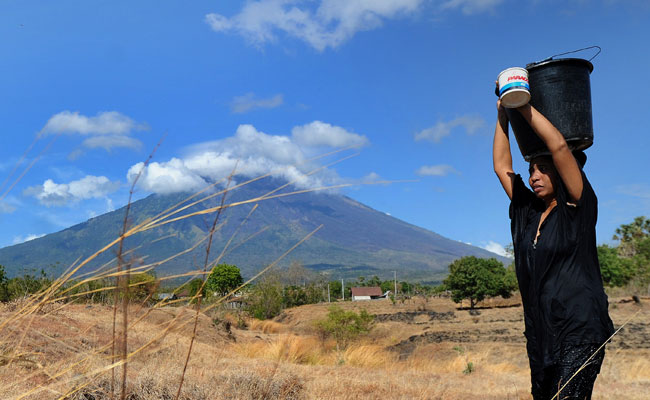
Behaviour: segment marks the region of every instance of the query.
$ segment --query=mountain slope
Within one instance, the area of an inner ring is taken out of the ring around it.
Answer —
[[[226,208],[219,217],[220,227],[214,235],[210,258],[214,259],[224,251],[221,261],[238,265],[245,276],[250,276],[274,260],[319,226],[324,225],[315,235],[288,255],[279,265],[287,265],[294,259],[304,265],[327,274],[333,279],[373,275],[390,278],[395,270],[402,279],[435,280],[444,275],[450,262],[462,256],[499,257],[482,249],[449,239],[370,208],[348,197],[336,194],[311,192],[291,195],[262,201],[250,217],[245,219],[255,204],[245,204]],[[52,276],[59,274],[79,258],[84,259],[114,240],[121,231],[125,209],[121,208],[61,231],[24,243],[0,249],[0,264],[4,265],[11,276],[43,268]],[[216,214],[206,214],[183,219],[130,237],[125,242],[125,248],[131,251],[128,258],[149,263],[163,260],[189,248],[206,236]],[[155,215],[185,199],[187,194],[153,195],[132,204],[129,222],[130,226]],[[205,242],[195,249],[157,267],[156,271],[160,276],[201,269],[205,259]],[[282,185],[278,180],[266,179],[246,185],[227,194],[224,204],[231,204],[262,196]],[[115,245],[82,270],[92,270],[116,257]],[[177,216],[219,205],[222,197],[217,196],[175,215]],[[285,188],[274,195],[288,192],[295,189]]]

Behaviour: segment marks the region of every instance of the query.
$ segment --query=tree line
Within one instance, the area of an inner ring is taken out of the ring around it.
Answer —
[[[650,295],[650,220],[644,216],[635,218],[631,223],[622,225],[616,229],[613,239],[619,242],[617,246],[602,245],[598,247],[598,254],[604,285],[612,287],[628,287],[632,291],[638,292],[643,291]]]
[[[469,300],[471,309],[484,298],[499,296],[506,298],[518,289],[513,263],[507,267],[495,259],[486,259],[469,256],[456,260],[449,265],[449,274],[442,284],[437,286],[403,281],[383,280],[376,275],[369,278],[362,276],[351,282],[345,282],[345,289],[340,280],[331,280],[304,267],[298,262],[293,262],[288,268],[269,272],[256,282],[235,294],[247,312],[255,318],[264,319],[273,318],[287,308],[327,301],[337,301],[351,298],[351,288],[357,286],[378,286],[384,293],[397,291],[404,298],[411,295],[427,295],[448,293],[455,302]],[[604,285],[611,287],[627,287],[631,291],[650,291],[650,218],[638,217],[629,224],[624,224],[617,228],[613,239],[619,241],[617,246],[601,245],[597,249]],[[227,264],[218,264],[205,280],[197,278],[174,288],[159,288],[160,282],[152,272],[132,273],[129,278],[129,297],[134,301],[154,303],[160,291],[169,291],[183,297],[196,299],[199,292],[204,301],[214,301],[232,292],[243,284],[243,278],[238,267]],[[113,289],[116,285],[115,279],[106,278],[86,281],[71,281],[59,289],[61,299],[67,301],[89,301],[109,303],[115,300]],[[0,265],[0,301],[4,302],[26,297],[50,286],[53,281],[42,271],[8,279],[4,267]]]
[[[622,224],[615,232],[612,239],[618,241],[618,245],[614,246],[604,244],[597,247],[597,251],[603,283],[606,287],[626,287],[628,292],[635,293],[644,292],[650,295],[650,219],[642,216],[635,218],[630,224]],[[510,297],[513,292],[517,290],[517,282],[514,270],[514,262],[506,268],[496,259],[482,259],[471,256],[455,260],[449,267],[449,274],[440,289],[450,292],[452,299],[458,303],[466,299],[470,301],[470,308],[474,308],[476,303],[488,297],[501,296],[505,298]]]

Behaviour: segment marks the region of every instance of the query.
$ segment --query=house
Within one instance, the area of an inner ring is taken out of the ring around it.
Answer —
[[[382,291],[380,287],[352,287],[351,289],[352,301],[365,300],[378,299],[384,297]]]
[[[174,293],[160,293],[155,296],[159,301],[170,301],[175,300],[178,298],[176,294]]]

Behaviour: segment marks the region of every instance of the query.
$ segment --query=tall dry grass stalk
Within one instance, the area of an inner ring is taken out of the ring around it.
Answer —
[[[184,380],[185,375],[192,351],[194,342],[196,337],[199,315],[201,308],[202,297],[201,294],[203,291],[207,281],[207,277],[206,273],[208,267],[213,236],[217,227],[217,224],[221,215],[222,207],[216,214],[211,228],[209,232],[207,243],[203,269],[204,274],[200,289],[197,292],[196,310],[192,335],[184,365],[175,399],[178,400],[180,396]],[[221,207],[224,205],[226,197],[227,190],[230,185],[234,172],[234,169],[228,178],[226,190],[222,196],[221,201]]]
[[[188,277],[202,276],[204,281],[213,266],[229,251],[252,239],[266,228],[246,238],[235,246],[230,247],[238,229],[215,259],[210,260],[211,235],[222,226],[218,222],[220,213],[228,208],[249,204],[255,204],[249,215],[257,208],[257,203],[275,198],[316,191],[352,186],[348,184],[293,191],[286,193],[276,193],[295,182],[290,182],[256,198],[228,204],[225,201],[227,192],[272,175],[273,171],[260,176],[199,198],[203,194],[222,181],[213,184],[153,217],[147,218],[136,224],[131,224],[130,205],[137,179],[132,184],[120,234],[113,240],[89,256],[74,263],[48,287],[29,297],[19,304],[16,310],[0,322],[0,345],[12,351],[3,357],[9,365],[26,360],[34,353],[20,351],[24,344],[34,334],[66,349],[66,357],[44,363],[35,363],[36,369],[5,387],[14,390],[19,385],[34,381],[35,385],[15,398],[25,398],[49,391],[54,387],[74,383],[74,389],[62,397],[78,392],[89,385],[96,378],[110,371],[110,382],[107,386],[111,399],[115,397],[116,388],[120,388],[120,399],[127,398],[128,365],[131,360],[153,348],[170,333],[195,323],[175,398],[180,398],[183,382],[196,336],[198,315],[217,307],[236,292],[252,282],[273,267],[304,241],[309,239],[320,227],[311,232],[266,267],[239,287],[207,306],[202,306],[200,295],[196,298],[196,312],[193,319],[179,315],[163,324],[153,338],[130,349],[129,332],[135,330],[155,310],[179,301],[157,301],[150,307],[145,307],[146,299],[139,304],[130,320],[130,289],[145,282],[129,284],[129,276],[135,272],[147,272],[181,255],[194,250],[203,243],[207,243],[206,256],[202,269],[159,279],[159,281]],[[110,338],[90,349],[80,349],[34,328],[35,321],[49,317],[67,308],[70,300],[91,294],[113,292],[112,323]],[[163,225],[195,216],[215,214],[214,222],[208,234],[188,249],[157,262],[138,266],[143,261],[128,255],[135,249],[124,249],[124,242],[126,238]],[[94,271],[82,274],[78,273],[97,257],[116,247],[116,257]],[[223,196],[219,206],[180,215],[183,211],[218,195]],[[112,279],[116,284],[76,293],[71,293],[75,289],[91,282]],[[4,197],[33,165],[38,156],[5,192]],[[121,379],[117,382],[115,376],[116,368],[121,368]],[[150,162],[159,143],[144,164],[143,169]],[[322,170],[325,166],[312,170],[310,174]],[[121,309],[121,319],[118,325],[118,309]],[[331,155],[347,149],[342,149],[322,156]],[[58,305],[49,310],[48,305]],[[39,155],[49,148],[50,143]],[[71,283],[74,276],[76,282]]]

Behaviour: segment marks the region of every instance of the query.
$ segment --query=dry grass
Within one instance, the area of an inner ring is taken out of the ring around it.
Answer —
[[[286,328],[283,324],[276,322],[272,320],[259,320],[254,318],[248,320],[248,324],[251,330],[257,331],[265,333],[271,333],[276,334],[284,332]]]
[[[400,359],[400,352],[392,350],[396,344],[416,334],[451,332],[489,331],[493,328],[521,331],[520,308],[484,309],[478,317],[457,310],[453,319],[424,322],[418,317],[411,322],[378,322],[370,336],[340,352],[336,352],[334,343],[319,340],[313,335],[296,332],[327,313],[327,304],[288,309],[282,323],[260,324],[249,330],[232,329],[231,335],[205,315],[200,315],[194,352],[189,362],[180,399],[359,399],[386,396],[401,399],[530,399],[527,361],[523,342],[496,342],[490,337],[471,337],[464,343],[449,341],[418,343],[406,358]],[[63,308],[53,306],[34,315],[20,350],[15,354],[11,346],[23,333],[17,325],[8,330],[10,336],[3,339],[0,355],[12,355],[14,362],[0,361],[0,397],[4,399],[28,398],[33,399],[108,399],[110,395],[110,374],[106,367],[111,351],[105,347],[110,342],[111,308],[97,305],[69,305]],[[129,328],[130,351],[151,342],[147,349],[130,358],[125,394],[132,399],[174,399],[180,379],[185,356],[192,333],[191,324],[182,324],[193,319],[193,310],[180,307],[164,307],[156,310],[142,310],[131,316],[135,320],[142,317],[141,322]],[[650,332],[648,311],[644,310],[631,331],[624,332],[610,345],[593,399],[645,399],[650,388],[650,349],[646,349],[642,339]],[[392,307],[389,302],[365,303],[374,313],[397,315],[417,310],[417,304]],[[636,305],[625,303],[612,310],[614,320],[619,322],[637,310]],[[444,299],[431,300],[430,310],[454,310],[454,305]],[[5,319],[25,304],[12,304],[0,308],[0,318]],[[174,325],[162,339],[159,333],[174,321]],[[349,308],[362,308],[364,304],[344,304]],[[471,361],[473,367],[471,373],[463,373]]]

